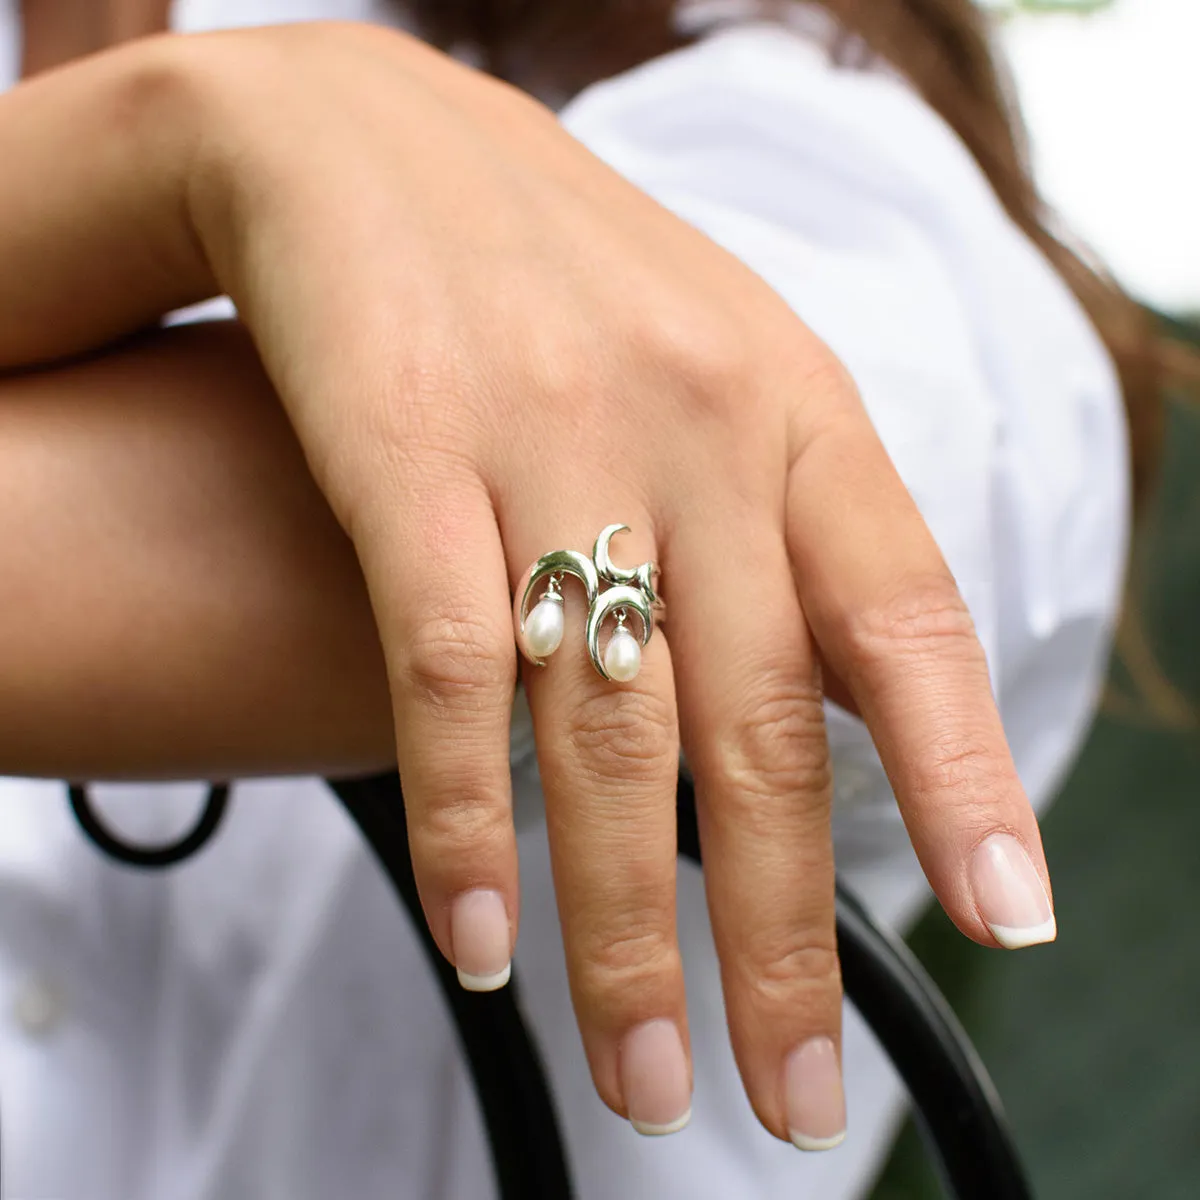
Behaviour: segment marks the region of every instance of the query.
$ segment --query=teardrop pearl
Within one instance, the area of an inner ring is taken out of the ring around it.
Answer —
[[[641,647],[637,639],[625,628],[617,628],[609,640],[604,655],[604,665],[609,675],[615,680],[623,682],[631,681],[639,672],[641,661]]]
[[[543,658],[553,653],[561,644],[564,633],[564,618],[562,600],[542,599],[526,617],[524,632],[526,645],[530,653],[537,658]]]

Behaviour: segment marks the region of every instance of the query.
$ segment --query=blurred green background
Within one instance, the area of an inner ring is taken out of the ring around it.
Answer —
[[[1060,934],[1056,945],[1009,955],[986,950],[962,939],[939,909],[929,911],[909,940],[972,1034],[1005,1102],[1039,1200],[1200,1200],[1200,689],[1200,405],[1179,400],[1169,406],[1162,479],[1137,537],[1128,616],[1113,660],[1105,703],[1070,779],[1042,824],[1055,887]],[[932,1200],[943,1195],[912,1124],[908,1124],[873,1195],[873,1200]]]

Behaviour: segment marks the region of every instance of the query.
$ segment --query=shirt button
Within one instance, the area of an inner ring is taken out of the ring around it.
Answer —
[[[43,975],[35,975],[25,980],[17,990],[13,1004],[13,1016],[19,1028],[31,1038],[43,1039],[51,1036],[63,1022],[67,1014],[66,992],[58,982]]]

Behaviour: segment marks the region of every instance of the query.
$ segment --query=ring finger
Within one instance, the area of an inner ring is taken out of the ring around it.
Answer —
[[[574,1005],[594,1081],[603,1100],[645,1134],[662,1134],[683,1127],[690,1113],[691,1079],[683,980],[675,930],[675,801],[679,746],[671,657],[661,630],[644,647],[635,677],[621,681],[601,677],[585,649],[586,596],[583,583],[564,572],[562,586],[562,644],[538,666],[523,658],[522,670],[533,718],[546,810],[557,900]],[[555,495],[523,498],[512,514],[504,539],[515,574],[552,549],[571,548],[590,560],[597,532],[619,518],[631,527],[616,536],[613,556],[621,567],[630,568],[655,557],[651,520],[640,504],[613,488],[600,504],[578,503],[570,517],[547,521],[556,500],[578,489],[563,479]],[[612,616],[603,625],[598,649],[602,656],[618,633]],[[531,613],[550,586],[544,576],[527,603]],[[626,629],[640,635],[640,618],[628,611]],[[543,632],[543,610],[525,624]],[[525,581],[518,576],[518,604]]]

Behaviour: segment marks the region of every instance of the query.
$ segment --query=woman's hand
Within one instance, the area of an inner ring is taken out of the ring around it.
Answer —
[[[517,665],[509,597],[526,566],[549,549],[583,549],[612,521],[631,526],[613,545],[621,566],[656,559],[669,618],[630,684],[603,681],[583,654],[581,599],[568,582],[566,640],[544,669],[521,665],[535,723],[564,941],[579,1024],[600,1096],[647,1133],[677,1128],[691,1095],[683,985],[674,927],[674,793],[680,743],[696,777],[709,901],[735,1051],[753,1106],[770,1131],[812,1148],[834,1143],[845,1121],[837,1065],[840,1013],[821,665],[869,723],[927,877],[960,930],[984,944],[1020,945],[1054,936],[1039,834],[1004,741],[983,655],[953,580],[839,364],[768,287],[742,265],[605,168],[533,101],[400,36],[363,27],[314,25],[148,43],[45,78],[0,101],[0,155],[10,166],[0,197],[0,249],[0,362],[14,366],[95,346],[180,304],[224,289],[235,299],[321,488],[358,553],[384,650],[416,873],[432,932],[469,987],[502,982],[517,927],[517,861],[511,814],[507,727]]]

